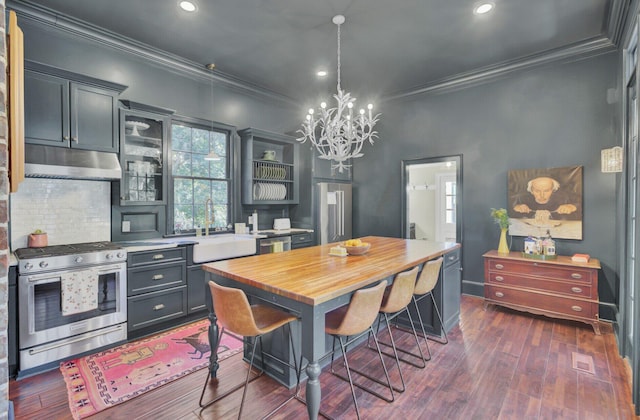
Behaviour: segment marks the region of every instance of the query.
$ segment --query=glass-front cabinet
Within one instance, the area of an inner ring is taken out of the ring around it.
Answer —
[[[165,204],[167,192],[166,183],[166,164],[164,160],[167,155],[168,116],[134,109],[120,109],[120,115],[121,145],[120,149],[121,163],[123,174],[120,187],[120,205],[154,205]]]

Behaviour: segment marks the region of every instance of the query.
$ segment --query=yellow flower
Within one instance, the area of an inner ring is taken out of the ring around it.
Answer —
[[[493,218],[495,223],[499,225],[501,229],[506,229],[509,227],[510,221],[509,223],[509,218],[507,212],[507,210],[503,208],[498,209],[492,208],[491,211],[491,215]]]

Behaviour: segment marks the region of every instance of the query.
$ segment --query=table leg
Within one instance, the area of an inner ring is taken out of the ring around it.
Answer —
[[[308,380],[306,386],[306,398],[308,414],[310,420],[317,420],[320,407],[321,395],[321,388],[319,378],[321,372],[321,368],[317,360],[309,363],[306,369]]]
[[[209,358],[209,367],[211,378],[217,378],[217,371],[219,367],[217,352],[219,337],[219,328],[217,324],[217,318],[214,312],[210,312],[208,317],[210,322],[210,325],[208,331],[208,337],[210,345],[211,350]]]

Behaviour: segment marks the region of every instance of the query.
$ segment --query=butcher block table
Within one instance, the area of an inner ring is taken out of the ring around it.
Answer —
[[[249,295],[263,299],[298,314],[301,322],[302,354],[309,362],[306,371],[308,378],[306,389],[307,406],[310,419],[316,419],[320,408],[321,392],[319,377],[321,370],[319,360],[325,353],[325,313],[349,303],[351,296],[355,291],[385,279],[391,282],[394,275],[459,248],[460,244],[449,242],[437,242],[371,236],[360,239],[372,245],[365,255],[341,257],[329,255],[330,248],[337,243],[298,249],[286,252],[259,255],[204,264],[203,268],[207,273],[207,280],[214,280],[221,284],[242,289]],[[218,332],[214,311],[210,316],[212,323],[209,333],[211,348],[215,348]],[[216,353],[211,351],[210,364],[211,375],[215,377],[218,366]]]

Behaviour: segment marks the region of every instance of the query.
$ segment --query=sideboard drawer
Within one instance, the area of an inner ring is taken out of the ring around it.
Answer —
[[[594,270],[578,267],[571,267],[559,266],[549,263],[541,263],[533,261],[529,263],[514,261],[493,259],[489,261],[489,270],[499,272],[507,272],[528,275],[533,275],[548,278],[553,278],[591,284],[593,283],[593,276]]]
[[[508,305],[508,304],[515,305],[535,313],[539,313],[539,310],[562,314],[577,318],[593,319],[598,316],[598,306],[597,302],[567,298],[545,294],[531,293],[533,292],[489,285],[485,285],[485,298],[491,300]]]
[[[530,277],[506,273],[490,271],[488,281],[489,284],[500,285],[507,285],[541,291],[548,291],[562,294],[568,296],[587,298],[595,298],[594,289],[590,284],[583,284],[579,282],[570,282],[534,277]]]

